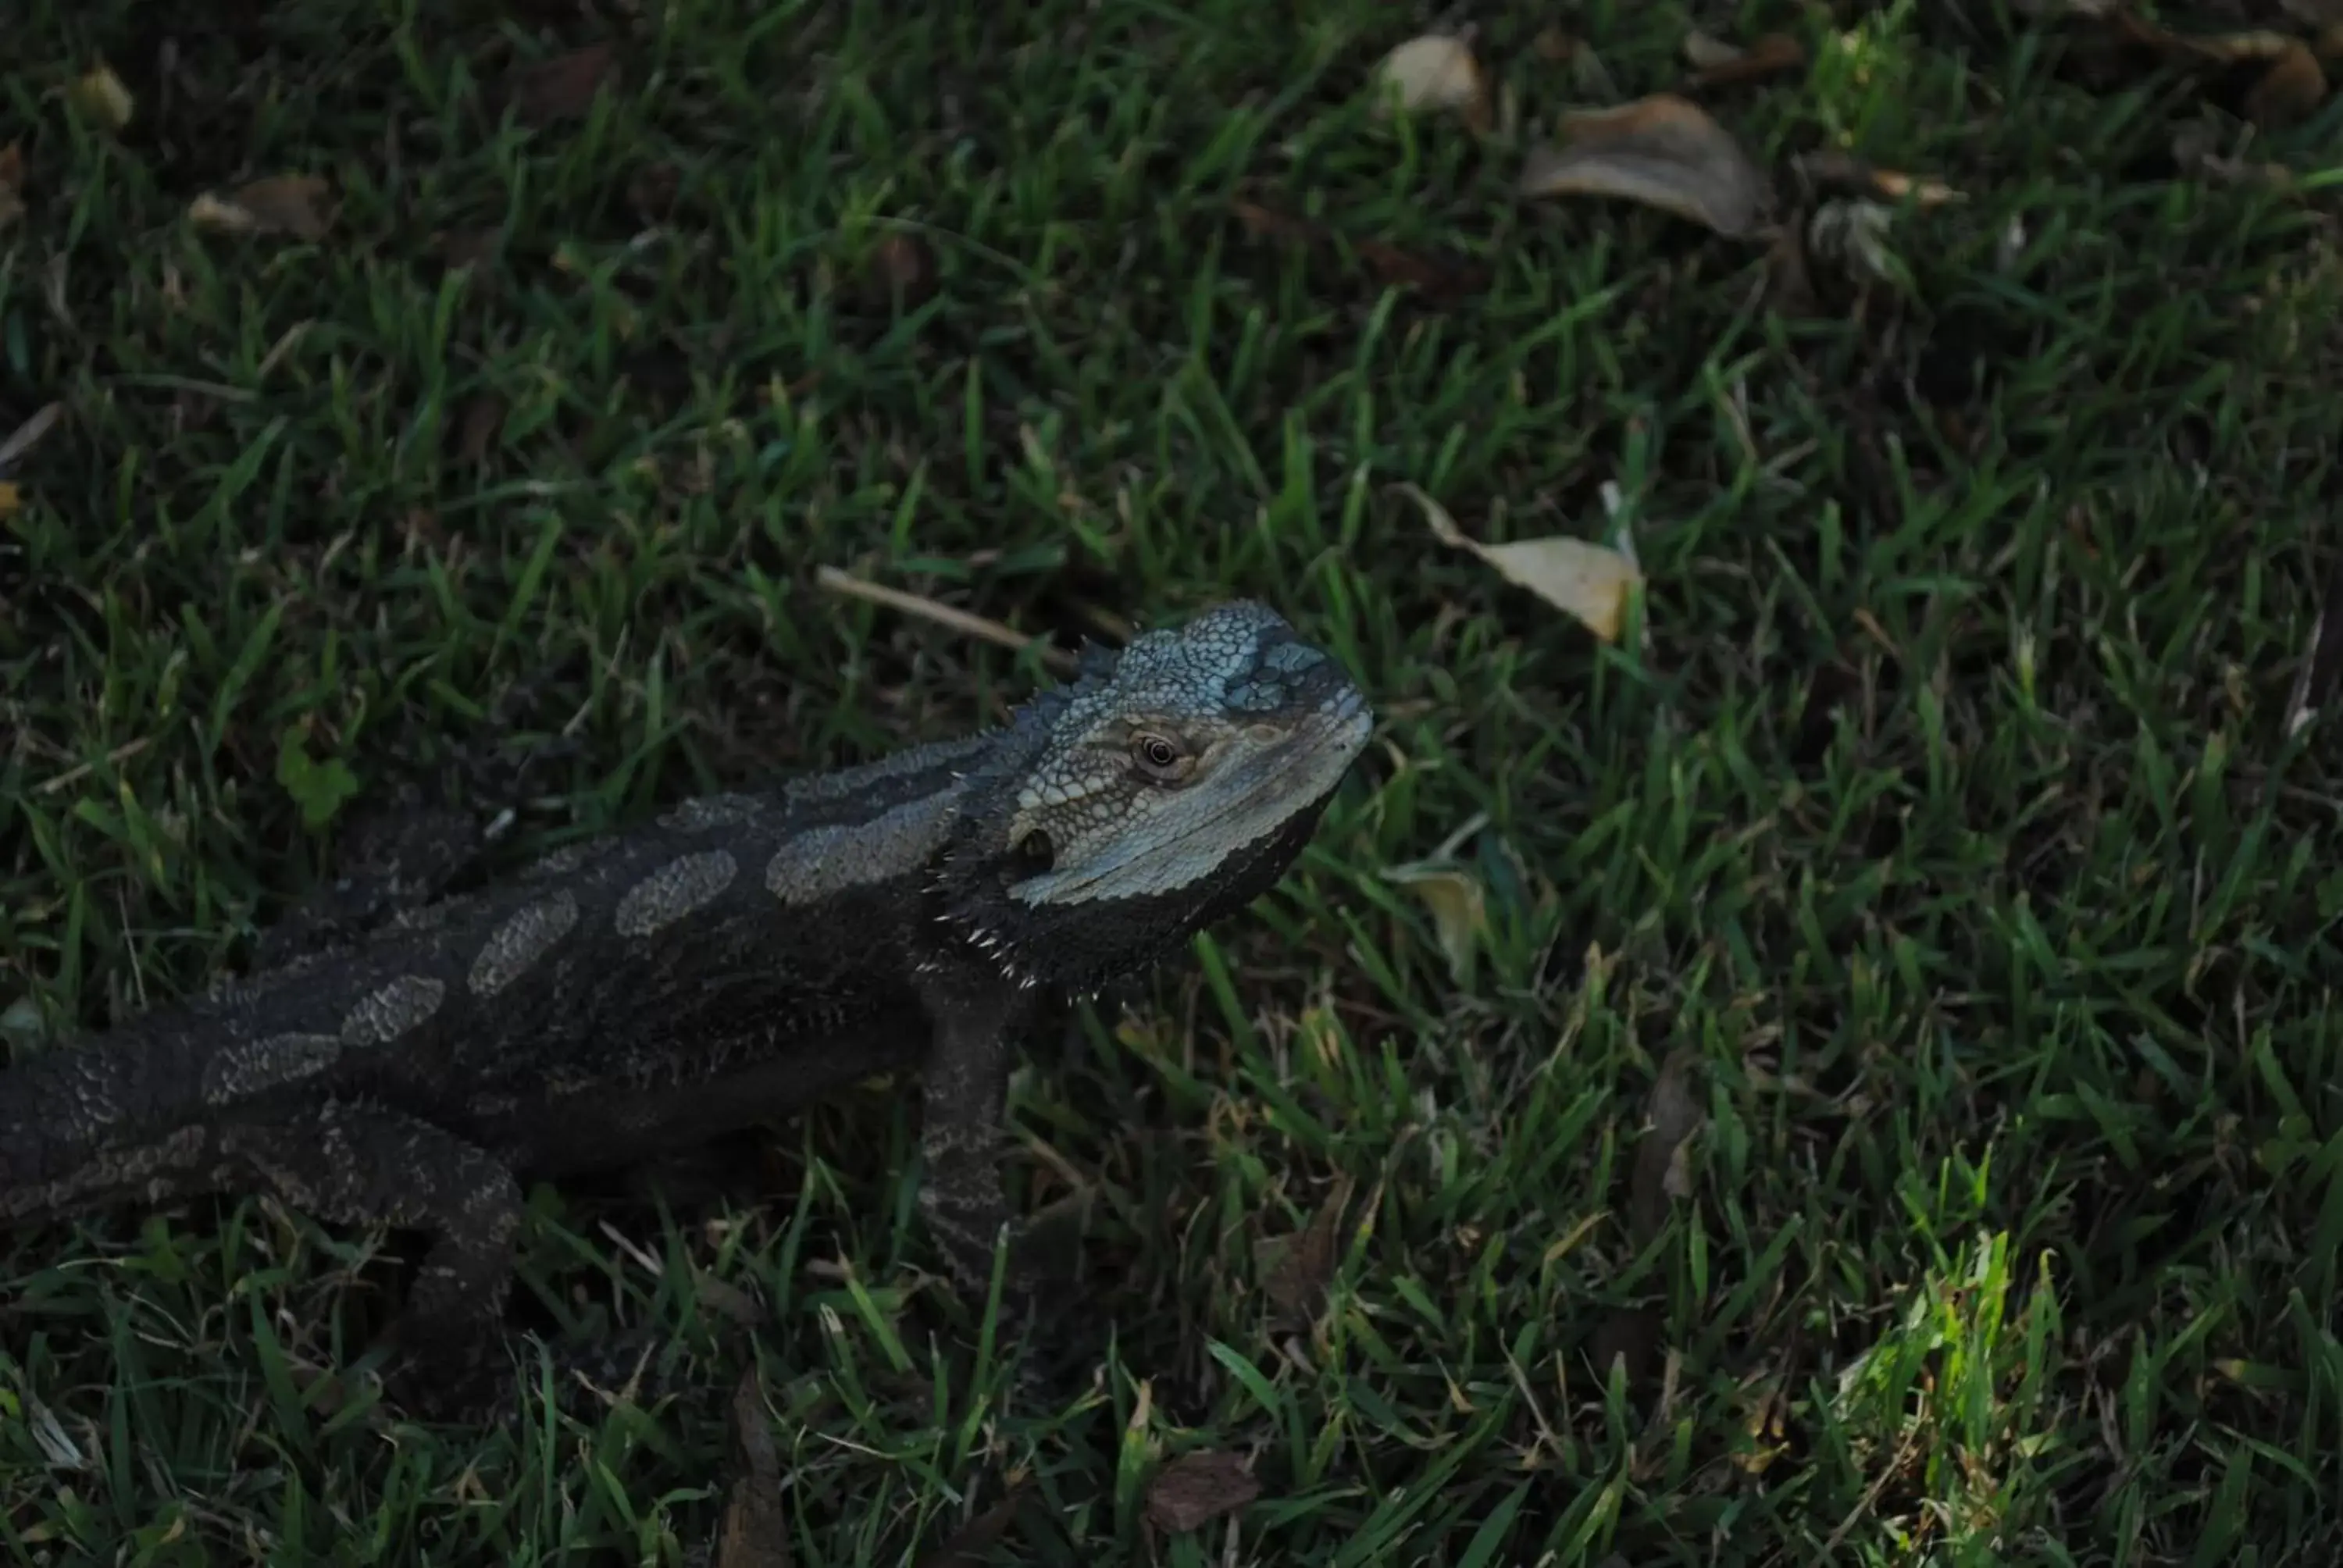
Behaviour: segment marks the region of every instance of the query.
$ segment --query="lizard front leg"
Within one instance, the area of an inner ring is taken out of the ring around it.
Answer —
[[[489,1362],[512,1272],[511,1248],[522,1214],[520,1190],[513,1174],[488,1152],[446,1131],[392,1109],[361,1103],[330,1102],[313,1118],[294,1121],[232,1125],[220,1132],[221,1154],[249,1171],[287,1202],[325,1219],[346,1224],[383,1224],[427,1231],[435,1238],[389,1337],[399,1356],[394,1382],[403,1386],[403,1401],[430,1413],[453,1412],[481,1402],[495,1380]]]
[[[1001,1146],[1008,1080],[1015,1060],[1019,1033],[1031,1016],[1030,993],[986,976],[981,982],[930,990],[930,1004],[934,1021],[933,1049],[923,1071],[920,1209],[957,1289],[980,1302],[990,1288],[996,1244],[1005,1236],[1009,1241],[1004,1297],[1019,1316],[1046,1296],[1052,1274],[1034,1241],[1013,1220],[1004,1187]]]

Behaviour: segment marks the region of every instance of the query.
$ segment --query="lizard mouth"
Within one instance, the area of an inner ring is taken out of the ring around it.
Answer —
[[[1237,759],[1223,776],[1182,798],[1157,821],[1139,826],[1104,854],[1013,883],[1007,891],[1030,906],[1056,906],[1171,895],[1202,883],[1241,850],[1268,839],[1297,814],[1318,804],[1336,785],[1364,747],[1373,723],[1362,693],[1346,687],[1296,731]]]

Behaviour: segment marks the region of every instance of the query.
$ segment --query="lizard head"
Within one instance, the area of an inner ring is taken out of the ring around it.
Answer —
[[[1297,855],[1373,727],[1366,699],[1336,661],[1299,638],[1284,619],[1255,602],[1221,604],[1180,628],[1141,635],[1118,653],[1091,649],[1074,683],[1039,696],[1016,713],[991,760],[970,780],[963,813],[940,869],[946,917],[1025,980],[1083,990],[1142,966],[1274,885]]]

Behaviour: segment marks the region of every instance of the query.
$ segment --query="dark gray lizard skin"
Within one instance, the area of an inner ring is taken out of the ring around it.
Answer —
[[[1341,668],[1263,607],[1235,601],[1113,652],[1091,649],[1072,684],[1038,695],[999,729],[757,792],[685,801],[643,827],[557,853],[508,884],[402,911],[364,933],[0,1073],[0,1221],[38,1221],[120,1203],[160,1204],[206,1193],[262,1191],[328,1221],[418,1228],[433,1238],[394,1335],[417,1404],[443,1406],[478,1386],[507,1293],[524,1180],[633,1162],[782,1115],[824,1091],[896,1068],[920,1070],[923,1217],[960,1289],[984,1290],[1008,1219],[995,1141],[1018,1035],[1043,992],[1081,992],[1138,971],[1271,887],[1292,863],[1371,730],[1368,704]]]

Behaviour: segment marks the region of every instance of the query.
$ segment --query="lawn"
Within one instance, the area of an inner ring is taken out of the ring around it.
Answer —
[[[2332,100],[2273,116],[2260,66],[2140,66],[2093,24],[2006,15],[1999,4],[1558,4],[1475,12],[1488,112],[1378,113],[1376,62],[1412,35],[1466,19],[1360,1],[880,5],[750,0],[11,0],[0,90],[0,1024],[16,1058],[204,984],[335,864],[337,832],[406,780],[462,779],[501,733],[530,747],[498,867],[689,793],[856,759],[998,719],[1082,635],[1112,641],[1239,592],[1269,600],[1350,667],[1377,705],[1377,737],[1286,883],[1145,983],[1037,1040],[1013,1107],[1024,1202],[1090,1195],[1090,1375],[1030,1387],[943,1286],[911,1201],[916,1101],[880,1081],[670,1179],[538,1188],[521,1241],[521,1351],[649,1327],[671,1352],[639,1386],[564,1384],[546,1360],[502,1424],[432,1428],[333,1378],[396,1298],[411,1248],[244,1199],[0,1237],[0,1543],[20,1563],[1552,1564],[2331,1563],[2343,1552],[2343,1154],[2334,670],[2294,692],[2327,587],[2343,364]],[[1517,192],[1558,114],[1673,91],[1692,96],[1769,180],[1796,246],[1624,201]],[[1612,638],[1434,532],[1413,486],[1481,544],[1565,535],[1632,551],[1644,582]],[[1692,27],[1732,42],[1786,32],[1804,57],[1755,81],[1686,85]],[[1835,151],[1949,185],[1961,199],[1854,204],[1800,161]],[[2306,31],[2317,4],[2208,0],[2173,26]]]

